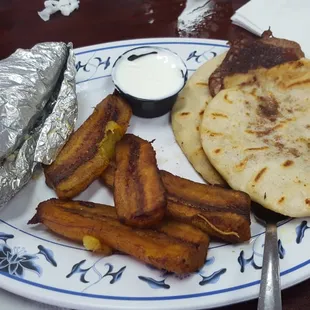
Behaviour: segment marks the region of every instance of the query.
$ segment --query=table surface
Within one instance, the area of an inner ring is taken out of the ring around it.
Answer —
[[[38,18],[37,11],[43,9],[43,0],[0,0],[0,59],[5,58],[18,48],[29,48],[38,42],[55,41],[73,42],[75,47],[127,39],[153,37],[192,37],[222,39],[232,39],[236,37],[251,35],[245,31],[231,24],[230,19],[234,11],[247,2],[247,0],[208,0],[208,13],[202,23],[191,32],[179,33],[177,26],[177,20],[186,4],[186,0],[88,0],[81,1],[79,10],[72,13],[69,17],[65,17],[58,13],[54,14],[47,23]],[[310,298],[308,294],[310,290],[310,280],[283,291],[283,309],[287,310],[304,309],[310,309]],[[251,310],[257,308],[257,301],[253,300],[242,304],[221,308],[223,310]]]

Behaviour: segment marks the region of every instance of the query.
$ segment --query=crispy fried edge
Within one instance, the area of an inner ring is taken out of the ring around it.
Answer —
[[[132,114],[130,106],[120,97],[115,95],[109,95],[97,105],[93,112],[77,131],[73,133],[68,141],[55,160],[51,165],[44,167],[44,171],[47,185],[55,189],[57,196],[64,199],[71,198],[75,196],[87,188],[94,180],[98,178],[107,165],[110,158],[104,158],[101,148],[103,148],[102,142],[106,139],[109,132],[105,129],[110,120],[116,122],[120,130],[120,138],[124,135],[127,129]],[[76,144],[81,144],[78,138],[82,136],[82,145],[76,146]],[[81,151],[86,156],[81,156]],[[97,129],[98,135],[95,134]]]
[[[164,217],[167,203],[166,192],[160,176],[156,161],[156,154],[150,142],[131,134],[126,134],[121,141],[116,144],[116,167],[114,181],[114,201],[119,220],[123,223],[135,227],[146,228],[151,227],[159,223]]]
[[[160,171],[165,188],[169,187],[169,183],[178,184],[179,192],[175,193],[167,191],[167,215],[172,218],[179,221],[191,224],[204,231],[211,236],[228,242],[235,243],[249,240],[251,236],[250,227],[250,207],[251,201],[249,196],[245,193],[223,188],[218,186],[214,186],[198,183],[178,177],[166,171]],[[212,191],[214,197],[220,197],[223,205],[223,198],[228,194],[237,196],[234,204],[224,205],[225,209],[220,205],[216,207],[209,201],[203,201],[201,202],[193,201],[184,194],[189,186],[199,186],[199,188],[206,188]],[[115,162],[110,164],[101,176],[102,182],[112,189],[113,188],[114,178]],[[238,205],[238,197],[242,200],[242,204]],[[180,181],[187,183],[180,186]],[[225,219],[223,215],[226,214]]]
[[[53,226],[49,224],[57,222],[64,226],[74,225],[79,227],[80,231],[86,235],[90,235],[96,238],[112,248],[131,255],[160,269],[165,269],[179,274],[197,271],[204,263],[208,248],[208,242],[202,241],[205,239],[200,237],[192,242],[182,240],[181,237],[171,236],[162,232],[146,229],[135,229],[120,223],[116,218],[115,208],[105,205],[76,201],[64,201],[57,199],[51,199],[40,203],[34,216],[27,224],[31,224],[42,223],[53,231]],[[201,244],[196,243],[199,238],[202,240]],[[175,229],[169,229],[176,234]]]

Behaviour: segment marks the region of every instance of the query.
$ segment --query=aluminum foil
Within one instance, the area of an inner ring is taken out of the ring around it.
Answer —
[[[77,103],[75,85],[75,59],[71,44],[59,43],[39,43],[30,50],[19,49],[7,59],[0,61],[0,208],[4,205],[30,180],[36,167],[41,163],[46,164],[51,164],[73,131],[77,116]]]

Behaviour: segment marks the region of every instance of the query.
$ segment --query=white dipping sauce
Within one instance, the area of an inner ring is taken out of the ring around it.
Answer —
[[[116,62],[112,75],[115,85],[122,91],[127,94],[141,99],[154,100],[160,100],[171,96],[177,93],[184,85],[184,77],[187,70],[185,65],[177,55],[165,49],[154,47],[144,47],[142,48],[134,49],[122,55],[120,59]]]

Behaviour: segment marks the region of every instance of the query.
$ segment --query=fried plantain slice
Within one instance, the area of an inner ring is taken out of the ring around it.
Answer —
[[[33,218],[27,223],[30,224],[42,223],[51,230],[63,236],[68,236],[68,231],[74,227],[80,236],[91,236],[97,239],[104,244],[114,249],[130,255],[156,267],[180,274],[197,271],[204,264],[207,253],[209,241],[207,236],[202,232],[194,228],[188,228],[192,233],[191,237],[182,234],[176,231],[185,227],[184,225],[169,221],[160,225],[157,230],[132,228],[123,224],[118,221],[115,208],[109,206],[79,201],[67,201],[56,199],[50,199],[39,204],[37,211]]]
[[[121,141],[116,144],[116,166],[114,182],[114,200],[117,214],[120,221],[130,226],[143,228],[147,227],[151,227],[160,222],[164,216],[167,202],[165,190],[160,177],[156,161],[155,152],[150,142],[144,140],[132,134],[126,134]]]
[[[208,247],[210,241],[209,237],[206,233],[201,230],[196,228],[191,225],[170,219],[166,218],[164,221],[154,228],[156,231],[164,233],[167,235],[183,241],[186,242],[192,243],[198,246],[201,245],[205,245]]]
[[[72,135],[53,163],[44,167],[44,171],[47,185],[51,187],[55,190],[58,197],[65,199],[74,197],[84,190],[96,179],[97,179],[107,166],[115,151],[115,143],[120,140],[126,131],[132,114],[130,106],[121,98],[116,95],[109,95],[97,105],[93,112],[85,122]]]
[[[108,166],[101,175],[100,178],[103,183],[112,190],[114,186],[115,169],[115,162],[113,161],[111,161]]]
[[[207,233],[212,237],[218,238],[225,241],[234,243],[246,241],[250,239],[250,197],[245,193],[220,187],[197,183],[174,175],[166,171],[160,171],[160,175],[167,192],[167,215],[178,221],[185,222],[199,228]],[[114,163],[112,162],[104,172],[101,177],[104,183],[111,188],[113,187],[114,173]]]
[[[160,171],[161,177],[168,194],[168,208],[167,206],[168,215],[175,219],[186,222],[198,227],[212,236],[230,242],[242,242],[250,239],[250,211],[251,201],[249,196],[245,193],[216,186],[207,185],[194,182],[174,175],[166,171]]]
[[[60,221],[56,216],[54,220],[52,217],[46,217],[46,223],[48,223],[47,227],[54,232],[59,235],[69,240],[74,241],[78,243],[83,244],[86,249],[94,252],[99,253],[104,256],[108,256],[112,254],[113,250],[112,248],[93,236],[90,231],[88,234],[80,228],[79,224],[74,222],[71,218],[70,213],[63,213]],[[62,205],[60,200],[56,199],[51,199],[53,200],[51,204],[58,207]],[[38,218],[35,215],[27,224],[33,224],[39,222]],[[72,207],[73,213],[76,204],[70,205],[69,200],[65,207],[69,208]],[[89,204],[90,208],[93,204]],[[86,203],[83,204],[86,205]]]

